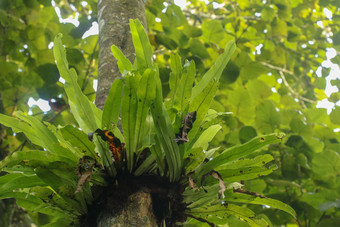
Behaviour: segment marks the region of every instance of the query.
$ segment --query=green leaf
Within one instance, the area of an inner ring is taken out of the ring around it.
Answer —
[[[128,166],[131,172],[133,165],[133,158],[135,150],[134,150],[134,140],[136,125],[136,119],[138,103],[137,102],[137,95],[136,91],[138,82],[137,75],[128,75],[124,77],[124,89],[122,103],[122,126],[126,143],[126,150]]]
[[[317,178],[325,180],[331,178],[329,177],[334,177],[339,175],[340,173],[340,156],[337,152],[329,150],[327,150],[320,153],[315,154],[315,155],[312,161],[312,170],[317,176]]]
[[[167,35],[162,33],[157,33],[159,34],[156,34],[155,38],[157,42],[158,43],[163,45],[167,48],[171,50],[175,50],[176,49],[178,45],[172,38]]]
[[[259,226],[254,220],[256,216],[254,212],[249,209],[245,207],[241,207],[233,204],[228,203],[230,204],[219,204],[212,206],[195,208],[187,212],[187,213],[192,215],[196,217],[199,217],[214,223],[216,217],[219,217],[221,221],[225,219],[225,223],[227,223],[227,218],[229,215],[233,215],[244,220],[248,223],[251,225],[249,226],[259,227]]]
[[[11,127],[14,132],[16,133],[21,132],[25,133],[25,134],[29,140],[33,143],[43,147],[44,145],[43,143],[40,139],[35,133],[31,126],[27,124],[27,123],[13,117],[10,117],[0,113],[0,123],[8,127]]]
[[[102,128],[107,129],[109,129],[111,124],[115,125],[116,126],[118,121],[119,113],[120,113],[122,97],[123,81],[120,79],[115,79],[111,87],[104,106],[102,118]]]
[[[251,159],[242,159],[226,163],[217,168],[216,169],[216,170],[223,169],[236,169],[246,167],[263,166],[264,164],[269,162],[273,160],[274,159],[273,156],[269,155],[270,154],[266,154],[264,155],[259,155]]]
[[[243,180],[248,180],[258,178],[258,177],[267,175],[271,173],[278,168],[277,167],[276,165],[273,165],[268,168],[258,166],[244,167],[236,169],[226,169],[218,170],[222,177],[225,181],[235,182]]]
[[[0,196],[6,193],[11,192],[14,190],[18,189],[27,188],[31,188],[37,186],[47,186],[45,185],[47,184],[34,174],[32,175],[24,175],[20,173],[14,173],[6,175],[0,177]]]
[[[154,167],[153,163],[155,162],[155,157],[151,155],[147,157],[139,167],[135,170],[134,174],[135,176],[139,176],[143,174],[147,174],[149,170],[153,168]]]
[[[54,151],[53,146],[54,144],[58,144],[58,141],[54,134],[42,123],[36,118],[32,116],[25,116],[23,113],[18,111],[15,115],[22,120],[28,122],[26,123],[30,124],[33,130],[35,135],[40,139],[43,145],[43,147],[52,152]]]
[[[204,45],[201,41],[201,40],[197,38],[192,38],[194,39],[191,39],[189,44],[190,46],[190,51],[195,57],[195,55],[202,59],[206,59],[210,57],[210,56]]]
[[[253,122],[254,116],[254,107],[252,98],[248,92],[245,88],[240,86],[235,89],[228,94],[228,102],[230,106],[230,110],[242,123],[246,124],[250,124]]]
[[[62,187],[70,187],[75,188],[76,184],[76,177],[75,172],[69,172],[70,169],[68,171],[64,171],[68,169],[58,169],[60,164],[55,164],[51,166],[53,167],[38,167],[34,170],[38,177],[41,179],[58,193],[62,192],[65,189]],[[63,166],[63,167],[68,168],[67,166]],[[73,193],[72,191],[71,194]]]
[[[151,156],[152,155],[153,155],[156,161],[158,168],[160,172],[160,175],[163,176],[165,171],[165,164],[164,155],[165,157],[164,151],[159,140],[157,136],[155,136],[155,145],[150,147]]]
[[[13,198],[15,198],[19,206],[24,208],[29,211],[37,212],[49,215],[62,217],[65,218],[72,218],[72,216],[72,215],[57,207],[50,204],[47,204],[42,200],[38,197],[24,192],[8,192],[10,193],[5,193],[0,196],[0,199]],[[74,216],[73,216],[74,219],[76,217]]]
[[[275,15],[275,9],[274,11],[273,7],[267,6],[269,7],[264,7],[261,12],[261,18],[266,21],[272,21],[274,19]]]
[[[179,84],[180,78],[182,72],[182,68],[181,59],[179,55],[175,54],[171,54],[170,57],[170,63],[171,71],[169,79],[169,83],[171,94],[172,99],[174,99],[174,97],[177,92],[176,93]]]
[[[204,19],[202,25],[203,39],[207,42],[212,42],[217,44],[222,40],[225,38],[226,34],[225,30],[223,29],[222,24],[220,20],[218,20]]]
[[[195,65],[194,61],[190,61],[192,62],[187,62],[184,66],[182,74],[178,84],[176,86],[176,91],[173,98],[173,106],[183,113],[189,102],[193,85],[195,77]]]
[[[186,152],[184,156],[188,160],[185,165],[186,174],[188,174],[191,172],[198,166],[203,162],[206,157],[206,155],[202,148],[200,147],[196,148],[193,148]]]
[[[275,129],[279,127],[280,123],[280,113],[278,112],[277,111],[275,106],[272,101],[268,100],[267,100],[259,104],[256,108],[256,116],[255,121],[257,126],[262,133],[270,133],[274,132]]]
[[[296,218],[296,213],[293,208],[292,208],[288,205],[280,201],[272,199],[266,198],[262,198],[258,196],[249,194],[239,193],[232,193],[232,196],[226,196],[225,200],[228,202],[235,202],[251,204],[264,205],[270,206],[270,208],[273,208],[282,210],[290,214],[291,215],[295,218]]]
[[[225,150],[219,155],[208,162],[202,164],[195,174],[195,176],[201,176],[207,173],[221,165],[224,164],[228,163],[243,157],[252,153],[265,146],[266,145],[280,142],[283,136],[284,135],[274,134],[269,134],[271,135],[260,136],[253,139],[246,143],[241,145],[237,145],[233,147],[229,148]]]
[[[64,88],[67,94],[69,100],[69,104],[74,117],[77,121],[82,130],[86,133],[94,132],[98,127],[101,123],[101,116],[102,112],[83,94],[77,82],[77,76],[76,72],[73,68],[69,69],[68,63],[66,57],[65,49],[62,44],[61,39],[62,35],[60,34],[55,37],[53,50],[57,65],[59,71],[61,76],[65,79],[65,83]],[[110,153],[108,149],[103,149],[106,147],[97,139],[97,135],[93,142],[96,144],[96,151],[99,153],[104,166],[108,168],[110,175],[114,174],[113,166],[113,161]]]
[[[125,71],[132,71],[133,69],[133,67],[130,61],[129,61],[118,47],[114,45],[111,46],[111,50],[113,54],[113,55],[117,60],[118,67],[122,75],[124,72]]]
[[[207,150],[209,143],[214,138],[216,134],[216,133],[223,127],[218,124],[214,125],[213,125],[206,129],[195,142],[192,147],[192,148],[196,148],[201,147],[205,150]]]
[[[58,81],[60,76],[59,75],[58,69],[57,69],[56,65],[51,63],[47,63],[47,64],[40,65],[36,70],[39,75],[44,81],[46,84],[54,84]]]
[[[192,112],[196,111],[197,112],[196,119],[194,123],[192,128],[188,134],[189,139],[189,143],[186,147],[190,148],[196,139],[197,139],[196,136],[203,120],[207,113],[209,109],[211,101],[212,101],[218,88],[218,83],[216,82],[210,82],[210,84],[194,99],[190,101],[189,111],[187,112]]]
[[[152,59],[152,48],[146,33],[142,25],[138,19],[134,20],[130,19],[130,27],[133,43],[135,48],[135,52],[136,56],[134,64],[135,68],[140,69],[147,68],[151,68],[153,64]]]
[[[257,132],[256,131],[253,127],[249,126],[245,126],[241,128],[239,132],[239,138],[241,143],[243,144],[243,143],[247,142],[253,138],[257,136]]]
[[[240,69],[233,61],[229,61],[225,69],[223,70],[220,81],[222,86],[234,83],[238,78],[240,74]],[[223,87],[222,88],[223,90]]]
[[[58,155],[48,151],[34,150],[31,150],[27,151],[18,151],[9,156],[8,156],[3,160],[0,163],[0,168],[7,167],[11,167],[15,165],[19,164],[24,161],[34,162],[34,165],[44,165],[44,163],[52,162],[56,162],[58,161],[68,163],[68,164],[76,166],[77,163],[72,160],[69,159]]]
[[[69,206],[71,210],[73,209],[83,214],[87,212],[87,208],[84,199],[80,199],[79,202],[73,199],[71,199],[74,193],[76,186],[76,179],[75,172],[69,170],[65,171],[65,169],[47,168],[37,167],[35,171],[38,177],[42,180],[56,192]]]
[[[66,57],[66,52],[61,40],[62,35],[60,34],[55,37],[53,50],[57,65],[59,71],[61,76],[65,81],[64,88],[67,94],[69,100],[69,104],[72,112],[75,118],[82,129],[85,133],[94,132],[98,127],[98,116],[96,120],[96,116],[93,109],[97,109],[91,101],[83,94],[77,82],[77,76],[76,72],[73,68],[69,69],[69,66]]]
[[[218,196],[217,196],[219,188],[219,184],[215,184],[215,185],[203,187],[206,189],[204,190],[198,190],[192,189],[187,188],[183,194],[183,201],[188,204],[188,208],[192,209],[201,207],[206,206],[218,200]]]
[[[151,102],[155,99],[156,91],[156,72],[155,70],[147,69],[142,76],[138,84],[137,93],[137,108],[135,126],[135,133],[134,138],[133,149],[136,153],[141,146],[141,144],[142,140],[145,135],[143,135],[144,126],[147,115],[148,114]],[[134,166],[130,166],[130,172]]]
[[[335,124],[340,125],[340,107],[335,107],[334,111],[333,109],[332,111],[330,115],[329,115],[331,122]]]
[[[62,127],[60,131],[63,136],[64,139],[69,142],[72,146],[73,147],[78,148],[83,155],[81,156],[87,155],[93,158],[97,156],[95,152],[94,151],[95,147],[93,143],[89,140],[87,135],[85,133],[70,125],[66,125],[68,126]]]
[[[161,82],[159,78],[156,78],[156,96],[155,100],[151,105],[151,111],[153,119],[156,132],[156,135],[160,142],[165,154],[169,169],[170,176],[169,177],[171,182],[178,180],[181,174],[182,166],[182,154],[180,154],[179,148],[175,141],[174,142],[175,136],[174,131],[171,123],[170,118],[163,104],[162,91]]]
[[[209,70],[197,84],[192,90],[191,100],[195,100],[193,99],[200,94],[209,83],[213,80],[218,81],[223,71],[231,57],[234,52],[236,48],[236,47],[235,43],[233,41],[229,41],[226,45],[224,51],[224,53],[219,56],[216,60],[212,67]]]

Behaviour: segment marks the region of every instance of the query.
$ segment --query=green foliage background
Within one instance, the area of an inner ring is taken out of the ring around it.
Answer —
[[[229,40],[235,40],[237,48],[226,69],[222,72],[220,89],[211,106],[218,112],[232,112],[232,115],[223,115],[215,120],[224,122],[212,145],[226,148],[247,142],[255,136],[275,132],[284,132],[286,136],[282,144],[270,146],[266,152],[274,156],[274,162],[279,168],[270,175],[254,180],[244,181],[247,189],[282,201],[292,206],[297,213],[297,222],[284,212],[257,206],[249,206],[258,214],[266,214],[274,225],[290,224],[294,226],[335,226],[340,223],[339,202],[340,146],[339,142],[340,108],[336,105],[328,116],[326,109],[319,109],[315,107],[318,101],[328,97],[324,93],[326,78],[331,70],[321,65],[326,58],[326,48],[335,48],[336,52],[340,52],[340,5],[338,1],[305,1],[301,0],[269,1],[231,1],[220,7],[216,7],[221,1],[208,2],[192,1],[183,10],[169,2],[155,0],[146,2],[149,37],[156,56],[156,61],[160,66],[163,91],[169,91],[171,84],[166,84],[170,75],[170,53],[177,53],[184,59],[194,59],[199,78],[209,69]],[[95,92],[92,85],[95,78],[98,47],[96,35],[83,39],[82,35],[91,27],[92,21],[96,21],[96,1],[87,1],[87,5],[83,6],[80,1],[55,1],[63,18],[79,14],[80,25],[76,27],[69,23],[60,23],[51,2],[42,0],[16,1],[5,0],[0,2],[0,112],[11,116],[17,109],[28,113],[27,98],[56,99],[58,107],[44,114],[37,106],[31,108],[32,114],[51,123],[64,125],[75,121],[69,113],[66,96],[60,82],[52,51],[48,46],[59,32],[64,34],[63,42],[67,48],[69,64],[78,72],[78,82],[82,90],[90,99],[94,101]],[[1,157],[20,149],[28,150],[33,148],[20,133],[14,137],[12,131],[1,127]],[[339,93],[334,93],[327,99],[335,104],[340,98]],[[332,19],[327,18],[324,12],[324,7],[332,12]],[[241,226],[237,219],[230,219],[230,225]],[[339,54],[330,60],[336,64],[340,63]],[[340,88],[338,79],[329,83]],[[321,67],[321,76],[315,73]],[[258,52],[258,45],[263,46]]]

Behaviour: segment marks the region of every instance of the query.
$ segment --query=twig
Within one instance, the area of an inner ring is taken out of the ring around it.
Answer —
[[[290,71],[283,68],[278,67],[267,63],[265,62],[260,62],[261,64],[271,69],[277,70],[291,75],[294,75],[294,73]]]
[[[299,99],[303,101],[311,103],[315,103],[315,101],[304,97],[300,95],[295,91],[291,88],[286,79],[285,76],[282,71],[279,71],[281,77],[285,85],[293,95],[294,95]]]

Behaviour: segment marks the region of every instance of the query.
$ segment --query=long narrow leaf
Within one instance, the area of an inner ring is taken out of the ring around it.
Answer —
[[[40,163],[42,164],[50,162],[56,162],[58,161],[67,163],[71,165],[76,165],[77,163],[67,158],[60,156],[48,151],[34,150],[30,150],[26,151],[18,151],[9,156],[8,156],[3,160],[0,163],[0,168],[7,167],[11,167],[15,165],[19,164],[23,161],[34,161],[36,165],[37,164]]]
[[[211,82],[195,99],[190,102],[189,111],[190,112],[196,111],[197,112],[196,119],[194,123],[192,128],[188,134],[189,139],[189,143],[186,145],[187,149],[191,148],[197,138],[196,136],[203,120],[205,117],[209,109],[211,102],[213,99],[218,88],[218,83],[216,82]]]
[[[147,35],[142,25],[138,19],[134,20],[130,19],[130,28],[133,42],[135,49],[136,56],[134,64],[136,69],[151,68],[153,64],[152,59],[152,48]]]
[[[53,151],[53,146],[54,144],[58,144],[58,141],[54,134],[41,122],[36,118],[32,116],[26,116],[21,112],[17,111],[19,112],[16,112],[16,116],[22,120],[25,121],[30,124],[33,130],[35,135],[40,138],[40,139],[44,146],[43,147],[50,151]]]
[[[118,67],[122,75],[124,72],[125,71],[132,71],[133,69],[131,62],[126,58],[122,52],[117,46],[113,45],[111,46],[111,50],[113,54],[113,55],[117,60]]]
[[[72,147],[79,149],[82,155],[82,156],[87,155],[93,158],[97,157],[94,151],[95,147],[93,143],[89,140],[87,135],[83,132],[76,128],[70,125],[66,125],[68,126],[63,127],[60,131],[64,139],[70,143]]]
[[[156,85],[155,83],[156,79],[155,78],[156,74],[155,70],[147,69],[142,76],[139,82],[139,85],[137,89],[137,101],[138,99],[135,127],[134,143],[134,147],[133,149],[136,153],[138,149],[141,145],[141,141],[143,137],[144,125],[147,115],[148,114],[151,102],[154,100],[156,93],[156,88],[155,90]]]
[[[195,64],[193,60],[189,63],[187,62],[183,69],[183,72],[179,82],[178,87],[176,90],[176,93],[173,99],[173,103],[176,108],[182,113],[187,106],[190,100],[193,84],[195,77]]]
[[[22,192],[8,192],[10,193],[5,193],[0,196],[0,199],[13,198],[15,198],[19,206],[20,206],[24,208],[29,211],[32,211],[41,213],[49,215],[63,217],[71,220],[73,220],[69,218],[76,218],[76,216],[72,216],[72,214],[68,213],[61,209],[55,206],[52,206],[46,203],[36,196]]]
[[[176,94],[177,89],[179,86],[180,77],[182,70],[182,68],[181,59],[179,55],[170,54],[170,63],[171,71],[169,79],[169,83],[171,95],[173,101]]]
[[[17,173],[18,174],[13,173],[11,174],[5,175],[0,177],[0,195],[3,195],[4,193],[11,192],[14,190],[18,189],[27,188],[31,188],[37,186],[47,186],[45,185],[47,184],[34,174],[35,175],[25,175]]]
[[[252,153],[265,146],[269,144],[279,143],[284,135],[274,134],[269,134],[271,135],[260,136],[255,138],[244,144],[235,146],[225,150],[221,154],[214,158],[210,161],[201,165],[197,171],[196,176],[200,175],[201,176],[207,173],[221,165],[224,164],[228,163],[241,158]]]
[[[192,148],[196,148],[201,147],[206,150],[208,147],[210,141],[214,138],[216,134],[216,133],[223,127],[218,124],[214,125],[213,125],[206,129],[195,142],[192,147]]]
[[[0,114],[0,123],[8,127],[11,127],[13,131],[17,133],[19,132],[23,132],[31,142],[35,144],[40,146],[44,146],[43,142],[40,139],[35,133],[31,126],[24,122],[20,120],[13,117],[7,116],[3,114]]]
[[[151,111],[155,126],[156,134],[160,141],[164,151],[167,161],[169,169],[170,175],[170,181],[175,181],[179,179],[181,173],[182,163],[182,158],[179,149],[178,145],[175,143],[174,138],[175,136],[169,116],[163,104],[162,92],[161,83],[159,78],[157,78],[156,87],[156,97],[154,102],[151,106]]]
[[[245,207],[241,207],[233,204],[224,204],[218,205],[220,204],[208,207],[201,207],[195,208],[187,212],[188,213],[194,216],[202,218],[209,221],[209,222],[216,223],[217,225],[216,221],[221,222],[217,224],[222,224],[224,219],[224,224],[228,223],[227,222],[227,218],[229,215],[233,215],[246,221],[253,227],[261,227],[255,222],[256,217],[255,213],[249,209]],[[215,218],[218,216],[219,220]]]
[[[133,75],[126,75],[124,82],[124,88],[122,104],[122,126],[126,143],[126,149],[128,168],[130,171],[133,169],[134,143],[135,130],[136,126],[137,102],[137,96],[136,92],[137,88],[137,76]]]
[[[158,166],[159,172],[160,170],[160,175],[162,176],[164,175],[165,167],[164,157],[165,155],[163,149],[157,136],[155,136],[155,145],[150,147],[151,154],[153,155],[155,159]]]
[[[273,208],[282,210],[288,213],[294,217],[295,218],[296,217],[296,213],[293,208],[292,208],[288,205],[280,201],[274,199],[266,198],[262,198],[258,196],[254,195],[247,194],[241,193],[233,193],[232,196],[227,196],[225,200],[229,202],[244,203],[250,204],[265,205],[270,206],[270,208]]]
[[[147,174],[148,171],[153,168],[154,163],[155,161],[155,157],[151,155],[147,157],[143,162],[136,170],[134,173],[135,176],[139,176],[143,174]]]
[[[77,76],[76,72],[73,68],[69,69],[68,63],[66,57],[66,51],[62,44],[61,37],[63,36],[60,34],[55,37],[53,50],[59,72],[62,78],[65,79],[65,83],[64,88],[67,94],[72,113],[80,126],[85,133],[93,132],[98,128],[97,121],[91,105],[94,105],[89,100],[82,92],[77,82]]]
[[[212,67],[209,70],[197,84],[192,90],[191,100],[192,100],[201,93],[210,82],[214,79],[216,80],[214,81],[218,81],[223,71],[230,59],[236,48],[234,41],[229,41],[226,45],[224,51],[224,53],[219,56],[216,60]]]
[[[58,34],[54,40],[54,45],[53,50],[59,72],[61,76],[65,79],[65,83],[64,88],[66,92],[68,97],[71,110],[74,116],[82,130],[86,133],[94,132],[98,127],[101,123],[101,112],[82,92],[77,82],[77,76],[76,72],[73,68],[69,69],[68,63],[66,57],[66,53],[65,49],[62,44],[61,39],[62,35]],[[113,168],[113,162],[110,156],[109,150],[104,150],[98,139],[96,135],[94,141],[96,145],[96,149],[97,153],[101,156],[103,165],[108,169],[111,176],[114,172]]]
[[[113,83],[110,90],[105,103],[103,111],[102,120],[102,125],[101,123],[102,128],[110,129],[110,124],[118,125],[117,124],[121,106],[122,95],[123,81],[120,79],[116,79]]]

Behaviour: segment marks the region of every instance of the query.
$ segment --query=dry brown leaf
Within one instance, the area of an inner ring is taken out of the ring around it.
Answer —
[[[189,141],[188,134],[191,129],[192,129],[194,121],[196,120],[196,111],[188,113],[188,114],[184,117],[182,121],[183,127],[181,128],[180,129],[179,133],[177,134],[176,135],[175,141],[180,144],[184,144],[184,143]]]
[[[226,189],[225,183],[224,182],[220,174],[216,171],[212,171],[211,174],[211,176],[218,180],[219,182],[219,190],[218,197],[220,200],[221,196],[224,200],[225,196],[224,193]]]

